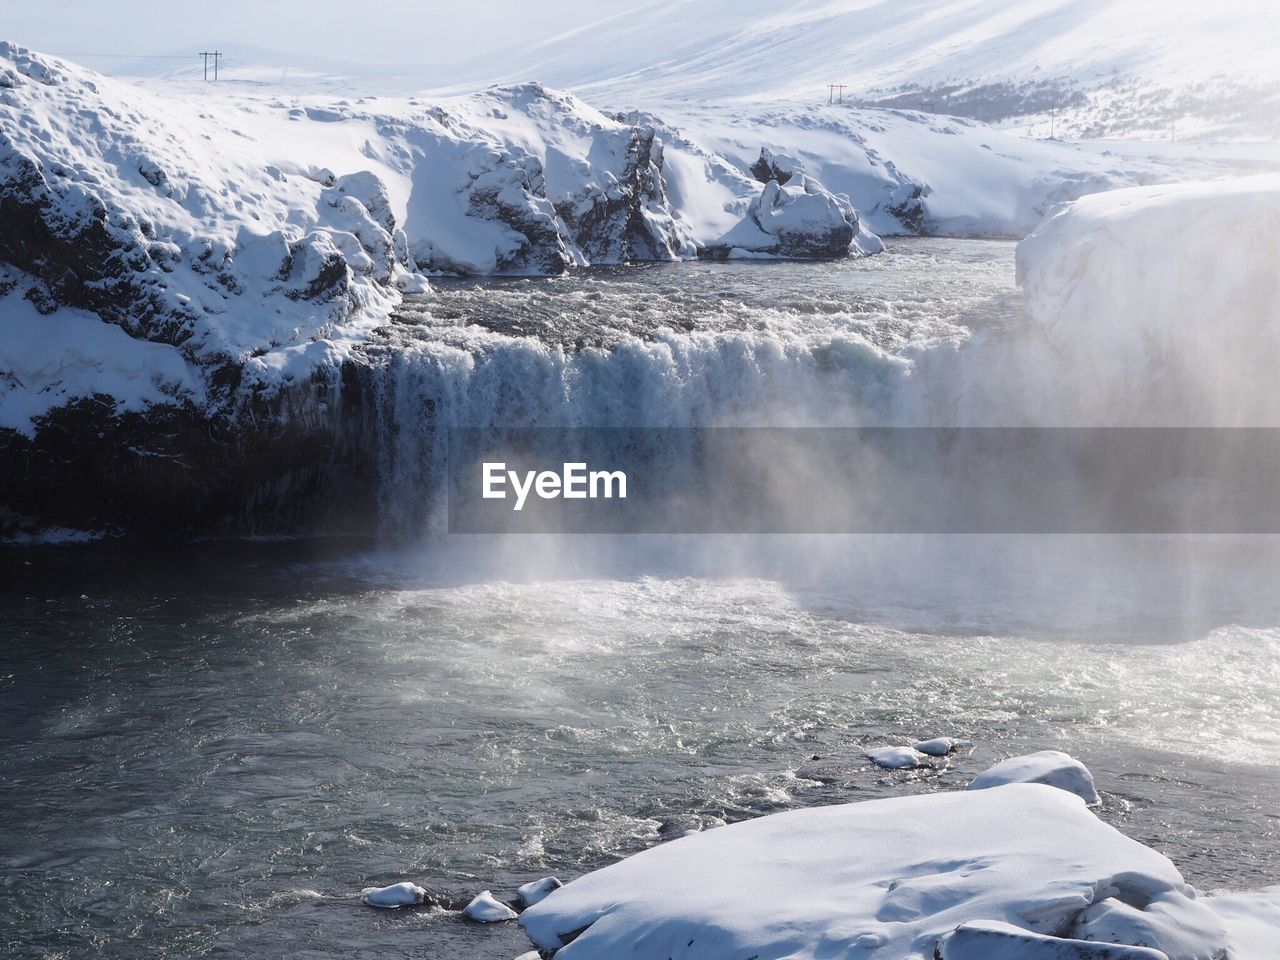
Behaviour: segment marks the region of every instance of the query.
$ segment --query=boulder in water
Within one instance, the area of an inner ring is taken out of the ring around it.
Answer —
[[[938,757],[948,755],[961,745],[961,741],[950,737],[938,737],[918,742],[913,745],[916,751],[932,756]]]
[[[1027,755],[1009,758],[994,765],[974,779],[968,786],[968,790],[980,790],[1012,783],[1041,783],[1074,793],[1091,806],[1101,803],[1091,773],[1083,763],[1060,751],[1046,750]]]
[[[507,905],[494,898],[490,891],[485,890],[475,897],[465,908],[463,912],[466,917],[474,922],[487,923],[500,922],[514,919],[519,915]]]
[[[424,904],[427,899],[427,891],[413,882],[400,882],[388,886],[377,888],[368,888],[361,892],[361,901],[366,905],[377,908],[390,909]]]
[[[517,893],[522,904],[527,908],[540,902],[553,892],[563,886],[562,882],[553,876],[524,884],[517,888]]]
[[[865,752],[866,757],[879,766],[891,769],[911,769],[930,766],[928,759],[924,754],[911,747],[905,746],[884,746],[870,749]]]
[[[879,238],[865,229],[847,197],[830,193],[819,181],[801,174],[784,187],[776,179],[766,183],[759,196],[752,200],[743,219],[720,238],[704,248],[702,255],[714,259],[764,257],[800,259],[830,259],[881,252],[883,245]]]
[[[999,789],[926,794],[788,811],[730,825],[649,849],[580,878],[522,914],[519,921],[539,949],[552,952],[570,943],[576,960],[656,960],[751,956],[813,960],[833,956],[929,957],[942,939],[939,956],[957,960],[1169,960],[1173,927],[1151,924],[1156,940],[1119,945],[1071,938],[1077,917],[1092,905],[1113,897],[1138,908],[1155,903],[1183,929],[1201,926],[1201,899],[1164,855],[1126,837],[1094,815],[1077,796],[1044,784],[1012,784]],[[1008,926],[957,935],[986,920]],[[1215,947],[1224,952],[1234,939],[1225,936]]]

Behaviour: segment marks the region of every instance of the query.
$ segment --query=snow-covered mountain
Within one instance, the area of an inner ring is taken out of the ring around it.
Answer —
[[[535,78],[615,108],[687,101],[703,106],[761,100],[827,102],[830,84],[845,84],[845,102],[920,109],[1006,124],[1041,135],[1106,137],[1275,139],[1280,133],[1280,9],[1264,0],[1142,2],[1137,0],[797,0],[783,4],[765,0],[680,0],[649,4],[465,67],[455,74],[463,84]]]

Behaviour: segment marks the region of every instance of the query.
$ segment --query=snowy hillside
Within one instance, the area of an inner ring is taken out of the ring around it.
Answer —
[[[869,0],[801,0],[783,5],[759,0],[684,0],[652,4],[507,53],[496,71],[491,60],[471,65],[459,78],[466,84],[536,78],[616,108],[688,101],[704,105],[782,99],[811,104],[827,101],[829,84],[844,84],[846,100],[955,114],[1009,125],[1045,138],[1053,131],[1071,137],[1130,137],[1197,138],[1275,139],[1280,133],[1280,11],[1264,0],[1232,0],[1214,5],[1184,0],[1155,4],[1118,0],[1026,0],[1006,4],[984,0],[910,0],[891,4]]]

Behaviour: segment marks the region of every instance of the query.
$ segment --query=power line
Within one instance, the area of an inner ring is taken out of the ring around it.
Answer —
[[[204,59],[204,80],[209,80],[208,73],[209,58],[212,57],[214,65],[214,80],[218,80],[218,64],[220,59],[223,55],[221,52],[216,51],[212,52],[202,52],[198,55]]]

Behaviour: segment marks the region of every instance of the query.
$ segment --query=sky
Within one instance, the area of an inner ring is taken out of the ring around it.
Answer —
[[[520,0],[378,0],[362,3],[345,0],[213,0],[167,5],[141,0],[0,0],[0,38],[81,62],[108,73],[114,54],[122,59],[235,43],[299,53],[300,58],[321,58],[369,64],[424,65],[457,63],[564,31],[621,12],[635,5],[634,0],[556,0],[544,4]]]

